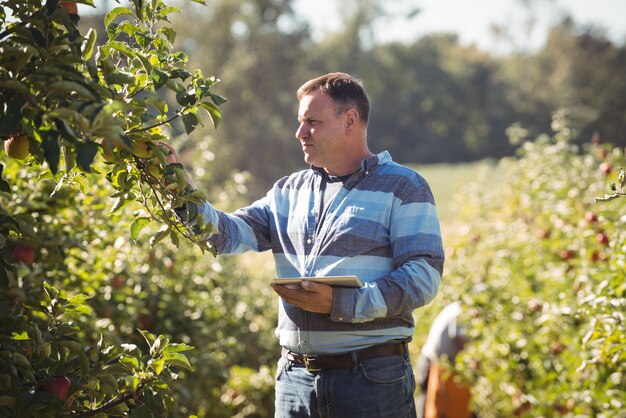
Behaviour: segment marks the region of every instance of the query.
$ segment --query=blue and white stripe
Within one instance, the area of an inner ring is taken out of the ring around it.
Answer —
[[[330,205],[322,224],[318,226],[321,173],[315,168],[300,171],[278,181],[265,197],[231,214],[222,213],[206,203],[199,208],[206,219],[217,224],[220,233],[208,237],[221,254],[273,250],[278,277],[356,275],[366,284],[362,289],[335,288],[332,315],[323,315],[304,311],[281,300],[278,325],[276,333],[281,345],[295,352],[306,354],[328,354],[350,351],[393,340],[410,339],[414,331],[413,310],[428,303],[435,297],[440,283],[444,259],[439,222],[432,193],[426,181],[416,172],[393,162],[387,151],[362,161],[360,170],[349,178]]]

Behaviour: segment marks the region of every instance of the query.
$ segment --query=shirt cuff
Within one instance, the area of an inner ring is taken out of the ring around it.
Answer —
[[[354,299],[355,293],[354,289],[338,287],[333,287],[333,303],[331,308],[330,319],[336,322],[351,322],[354,316],[354,309],[355,303]]]

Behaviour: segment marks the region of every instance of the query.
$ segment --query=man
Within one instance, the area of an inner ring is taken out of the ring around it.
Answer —
[[[229,215],[217,210],[207,202],[197,208],[206,220],[218,226],[219,233],[207,236],[221,254],[273,250],[278,278],[357,275],[365,285],[361,289],[335,287],[305,280],[300,289],[272,285],[282,299],[276,333],[282,348],[276,380],[276,417],[407,417],[416,415],[413,397],[415,383],[407,347],[414,331],[413,310],[430,302],[438,291],[444,260],[439,223],[431,191],[425,180],[412,170],[394,163],[386,151],[375,156],[368,148],[366,134],[370,108],[366,92],[360,81],[345,73],[332,73],[308,81],[298,91],[300,125],[296,134],[310,168],[280,179],[264,198]]]

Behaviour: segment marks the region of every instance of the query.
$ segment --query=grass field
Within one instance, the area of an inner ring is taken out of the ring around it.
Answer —
[[[452,222],[455,218],[453,209],[451,205],[455,198],[460,198],[464,192],[465,187],[470,183],[480,180],[485,180],[488,184],[497,181],[497,160],[482,160],[475,162],[467,163],[419,165],[411,166],[417,171],[427,180],[433,192],[436,202],[440,219],[444,224]]]

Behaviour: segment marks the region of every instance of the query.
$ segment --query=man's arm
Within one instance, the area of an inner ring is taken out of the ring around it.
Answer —
[[[185,212],[194,212],[194,221],[189,222],[184,214],[178,213],[179,217],[186,223],[192,233],[198,234],[201,238],[212,242],[220,254],[226,254],[241,253],[247,251],[263,251],[270,248],[269,226],[270,220],[268,205],[268,198],[266,197],[245,208],[240,209],[232,214],[227,214],[216,209],[207,201],[200,204],[188,203]],[[159,142],[164,146],[169,149],[170,153],[166,160],[171,163],[179,163],[180,159],[175,149],[167,143]],[[207,231],[203,226],[208,224],[217,225],[217,231]],[[192,188],[196,189],[189,174],[185,172],[188,183]]]
[[[393,264],[396,268],[388,274],[358,289],[334,288],[331,319],[343,322],[367,322],[378,318],[408,315],[416,308],[428,304],[438,293],[443,267],[444,255],[439,222],[431,191],[426,183],[418,188],[413,188],[412,196],[406,196],[395,205],[392,211],[390,226],[390,236]]]

